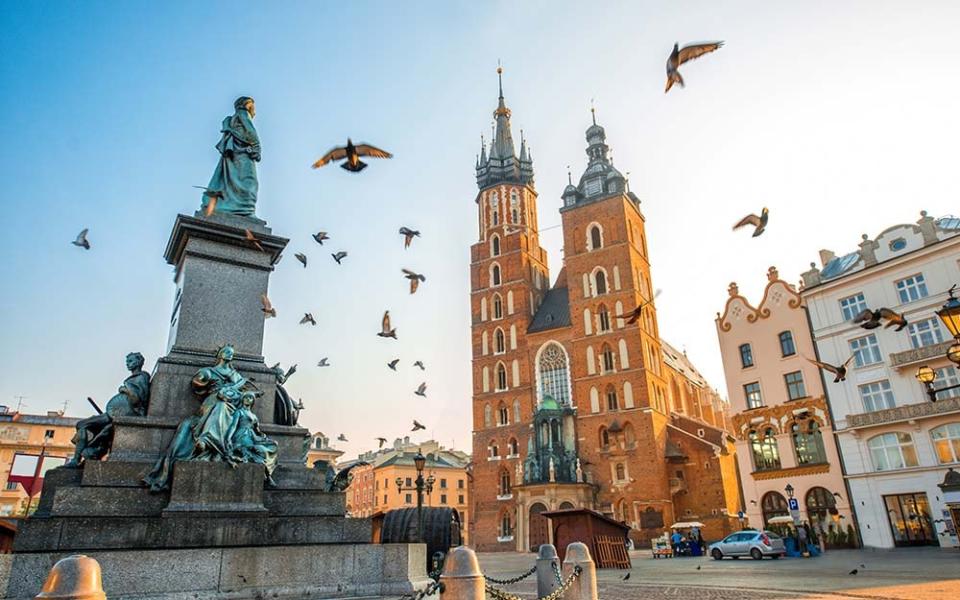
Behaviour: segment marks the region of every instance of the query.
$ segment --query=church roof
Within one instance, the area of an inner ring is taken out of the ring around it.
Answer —
[[[694,384],[702,388],[708,387],[706,380],[689,360],[685,353],[679,351],[671,345],[661,338],[662,354],[665,363],[676,371],[680,373]]]
[[[499,90],[498,106],[494,112],[495,127],[488,154],[484,141],[476,167],[476,175],[478,187],[484,189],[494,184],[503,182],[533,185],[533,175],[532,154],[525,140],[521,139],[521,155],[517,156],[511,130],[510,121],[511,111],[505,104],[502,85],[502,69],[498,68]]]
[[[612,160],[608,155],[609,149],[605,142],[606,136],[604,128],[596,123],[595,114],[591,108],[593,123],[586,131],[588,164],[576,187],[570,181],[562,193],[563,207],[560,211],[584,204],[600,200],[617,195],[626,194],[635,204],[639,204],[639,199],[634,195],[626,190],[626,179],[614,166]]]
[[[554,287],[547,292],[528,329],[528,333],[532,333],[571,326],[568,287]]]

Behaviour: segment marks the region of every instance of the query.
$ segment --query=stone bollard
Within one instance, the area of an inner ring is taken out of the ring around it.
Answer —
[[[543,597],[548,595],[560,587],[553,568],[555,563],[559,567],[559,559],[555,547],[551,544],[541,544],[539,548],[538,557],[536,563],[537,587],[537,593],[538,597]]]
[[[451,550],[447,555],[442,573],[439,580],[445,588],[439,597],[443,600],[485,600],[485,582],[475,552],[466,546],[460,546]]]
[[[107,600],[103,588],[100,564],[94,559],[84,555],[72,555],[58,561],[51,570],[40,593],[36,596],[34,600]]]
[[[573,542],[568,545],[563,566],[563,576],[565,581],[573,571],[575,566],[580,566],[582,570],[581,574],[573,583],[564,596],[564,600],[598,600],[596,576],[596,566],[590,555],[588,547],[583,542]]]

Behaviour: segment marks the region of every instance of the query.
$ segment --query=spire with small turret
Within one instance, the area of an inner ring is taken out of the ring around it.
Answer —
[[[511,112],[504,102],[502,80],[502,67],[498,66],[497,70],[499,87],[498,105],[493,114],[494,118],[493,137],[488,158],[483,142],[479,165],[476,170],[478,187],[482,189],[496,183],[507,182],[533,185],[533,163],[521,133],[521,145],[520,156],[517,157],[511,131],[510,120]]]

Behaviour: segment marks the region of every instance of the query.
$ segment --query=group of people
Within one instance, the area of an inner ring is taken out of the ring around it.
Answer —
[[[704,554],[705,550],[705,544],[699,527],[691,527],[687,535],[683,535],[679,530],[674,530],[670,538],[674,556],[700,556]]]

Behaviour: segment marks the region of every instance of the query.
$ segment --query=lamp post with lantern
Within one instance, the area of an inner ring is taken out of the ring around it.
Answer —
[[[413,459],[417,474],[414,487],[403,487],[403,477],[397,477],[395,481],[398,492],[416,491],[417,495],[417,520],[418,542],[424,543],[422,510],[424,490],[428,494],[432,493],[435,479],[431,473],[425,480],[423,474],[426,462],[426,458],[419,449]]]
[[[946,358],[956,365],[960,366],[960,299],[956,298],[954,292],[957,286],[953,285],[948,292],[949,296],[946,303],[935,313],[943,323],[953,337],[953,344],[947,349]],[[915,376],[918,381],[922,383],[931,402],[936,402],[938,393],[960,388],[960,384],[937,388],[934,384],[937,378],[936,371],[927,365],[922,365],[918,370]]]

